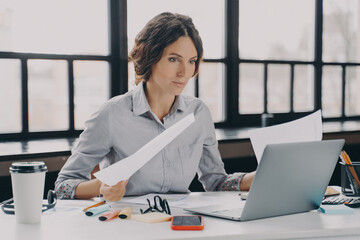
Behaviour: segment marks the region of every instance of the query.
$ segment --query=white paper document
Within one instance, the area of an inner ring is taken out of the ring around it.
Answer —
[[[305,117],[286,123],[268,127],[251,130],[249,132],[250,139],[258,162],[260,162],[263,152],[267,144],[288,143],[298,142],[313,141],[322,141],[322,125],[321,110],[318,111]]]
[[[194,113],[191,113],[153,139],[141,148],[136,152],[130,156],[100,171],[95,173],[94,176],[104,183],[110,186],[116,185],[120,181],[129,179],[133,174],[143,166],[150,160],[167,145],[173,140],[195,121]]]
[[[193,196],[186,194],[148,194],[146,195],[141,196],[134,198],[129,199],[125,197],[119,201],[122,203],[126,203],[148,205],[147,200],[148,198],[152,204],[153,202],[154,196],[159,195],[162,199],[166,199],[171,209],[172,207],[183,208],[187,208],[200,207],[214,205],[214,204],[224,202],[224,198],[207,196],[206,195],[198,196]]]

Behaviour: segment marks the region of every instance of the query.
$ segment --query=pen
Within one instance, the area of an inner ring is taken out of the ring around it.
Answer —
[[[109,221],[117,217],[118,217],[118,216],[120,212],[120,210],[111,210],[113,211],[109,211],[104,213],[100,216],[99,215],[99,220],[102,221]]]
[[[100,206],[106,203],[105,199],[104,201],[102,201],[93,205],[90,206],[82,210],[85,212],[91,208]]]
[[[351,165],[352,163],[349,156],[344,149],[343,152],[347,160]]]
[[[88,216],[94,216],[96,215],[110,210],[110,206],[106,204],[107,205],[103,205],[96,207],[92,208],[85,212],[85,215]]]

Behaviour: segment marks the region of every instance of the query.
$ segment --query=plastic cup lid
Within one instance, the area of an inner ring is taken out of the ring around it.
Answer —
[[[38,161],[34,161],[32,162],[16,162],[11,164],[10,171],[12,173],[27,173],[42,172],[47,171],[47,168],[44,162]]]

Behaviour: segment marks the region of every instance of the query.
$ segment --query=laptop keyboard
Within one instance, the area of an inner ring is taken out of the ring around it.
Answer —
[[[331,205],[344,204],[342,203],[347,202],[351,203],[356,200],[359,200],[360,198],[349,197],[343,196],[336,196],[332,197],[328,197],[326,198],[322,201],[322,204],[327,205]]]

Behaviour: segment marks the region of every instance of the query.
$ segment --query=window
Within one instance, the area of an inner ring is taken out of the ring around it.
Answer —
[[[313,110],[314,108],[314,69],[313,65],[296,65],[294,68],[294,81],[293,100],[294,98],[293,107],[295,112],[308,112]]]
[[[342,71],[341,67],[337,66],[326,66],[323,68],[322,93],[322,101],[323,117],[341,117],[341,85]]]
[[[345,115],[348,116],[359,116],[360,114],[360,97],[359,93],[360,85],[360,67],[358,66],[352,66],[346,68],[346,77],[345,88],[346,86],[345,93],[346,96],[345,101]]]
[[[299,60],[310,61],[314,59],[314,9],[315,5],[313,0],[295,0],[291,1],[285,0],[239,0],[239,53],[241,59]]]
[[[360,47],[359,16],[359,0],[326,0],[324,3],[324,13],[323,51],[323,60],[327,62],[360,62],[360,53],[357,49]]]
[[[109,63],[102,61],[74,61],[74,87],[75,129],[81,130],[85,127],[84,123],[100,106],[102,104],[109,98]]]
[[[324,61],[323,76],[322,81],[323,101],[322,105],[324,110],[324,116],[333,119],[357,119],[360,115],[359,100],[357,90],[360,86],[359,84],[360,50],[359,52],[360,42],[360,28],[359,19],[360,3],[356,0],[326,0],[324,3],[323,52],[322,56]]]
[[[313,99],[315,95],[313,70],[315,30],[315,4],[313,0],[300,1],[274,0],[270,1],[264,0],[240,0],[239,5],[239,33],[238,37],[239,53],[239,95],[238,110],[240,115],[239,121],[247,117],[253,117],[253,124],[260,124],[260,114],[266,112],[276,114],[289,115],[285,119],[289,120],[295,112],[310,112],[315,108]]]
[[[107,3],[94,0],[81,0],[73,1],[69,0],[55,1],[40,0],[24,1],[15,1],[1,0],[0,5],[1,24],[0,29],[1,40],[0,41],[0,51],[31,53],[66,54],[80,54],[107,55],[109,52],[108,42],[107,11]]]
[[[262,113],[273,113],[275,124],[297,118],[321,108],[325,121],[360,120],[360,100],[357,92],[360,87],[360,48],[359,1],[354,0],[185,0],[180,2],[164,0],[119,0],[99,1],[95,0],[61,1],[34,0],[30,2],[0,0],[0,106],[1,115],[0,140],[53,137],[77,137],[84,128],[86,120],[109,98],[135,88],[133,64],[127,60],[128,53],[133,47],[135,36],[151,18],[160,13],[166,11],[189,15],[193,20],[202,38],[204,47],[204,57],[199,70],[199,75],[191,79],[183,93],[201,98],[209,108],[217,127],[237,127],[260,126]]]
[[[28,84],[29,94],[28,92],[29,100],[29,132],[60,130],[65,130],[69,128],[68,117],[69,119],[69,112],[68,108],[69,104],[68,99],[67,63],[63,60],[28,60]]]
[[[109,59],[110,49],[109,40],[108,7],[107,2],[92,0],[81,0],[73,2],[69,0],[57,1],[36,0],[32,1],[8,1],[0,0],[0,71],[2,76],[0,80],[0,109],[2,114],[0,128],[0,139],[20,139],[36,137],[78,136],[80,130],[84,129],[84,122],[104,101],[110,97],[109,85]]]
[[[262,113],[264,110],[264,83],[263,64],[244,63],[239,64],[239,72],[241,81],[239,81],[239,113],[241,114]]]
[[[19,132],[21,129],[21,90],[20,61],[15,59],[0,59],[0,70],[1,74],[0,81],[0,108],[1,116],[0,133],[6,133]]]
[[[268,64],[268,81],[267,85],[268,97],[268,101],[267,106],[268,112],[274,113],[289,112],[290,110],[290,80],[289,82],[290,76],[290,66],[282,64]]]
[[[205,62],[200,65],[199,74],[199,98],[202,99],[209,108],[211,112],[213,117],[213,121],[218,122],[222,121],[224,118],[224,100],[223,102],[224,96],[224,64],[217,62]]]

